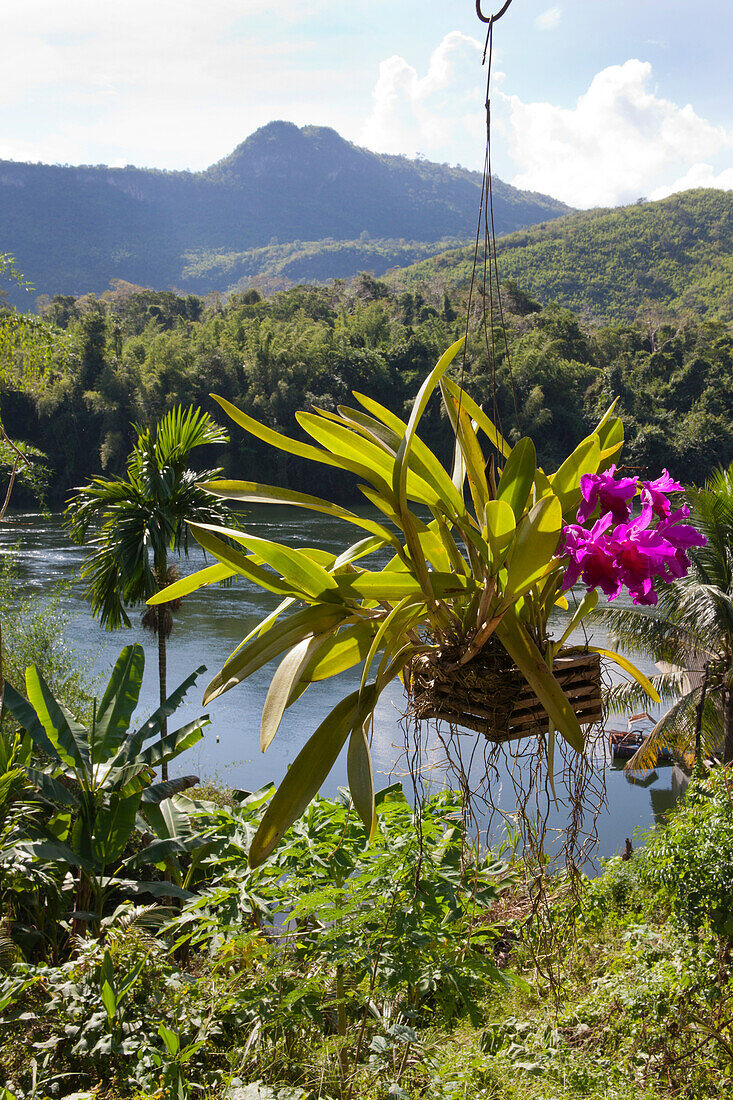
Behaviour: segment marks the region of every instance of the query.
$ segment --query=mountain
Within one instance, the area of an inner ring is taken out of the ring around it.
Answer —
[[[38,292],[74,294],[105,290],[113,277],[160,290],[171,286],[201,294],[255,279],[260,270],[258,250],[295,244],[296,257],[307,246],[299,264],[290,254],[269,273],[285,279],[345,277],[370,267],[376,274],[470,238],[475,231],[481,184],[480,174],[465,169],[373,153],[347,142],[332,129],[274,121],[255,132],[225,158],[201,173],[96,166],[54,166],[0,161],[0,251],[12,253]],[[496,180],[494,191],[497,228],[502,233],[566,213],[570,208],[543,195],[520,191]]]
[[[680,193],[660,201],[638,203],[632,206],[575,213],[509,235],[496,242],[500,280],[513,280],[521,290],[543,303],[554,301],[575,311],[604,320],[621,320],[637,316],[647,302],[728,321],[733,320],[733,191],[698,189]],[[393,285],[414,290],[429,285],[460,293],[469,286],[474,248],[465,246],[408,267],[388,277]]]

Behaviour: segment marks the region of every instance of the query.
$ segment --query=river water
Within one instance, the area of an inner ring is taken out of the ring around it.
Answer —
[[[203,779],[253,791],[269,781],[279,781],[308,737],[341,697],[358,687],[359,671],[351,670],[332,680],[312,685],[285,715],[278,734],[264,756],[259,749],[259,725],[261,710],[274,666],[268,666],[209,705],[210,722],[203,741],[176,761],[179,774],[195,772]],[[102,688],[122,646],[139,641],[146,651],[146,666],[138,718],[143,719],[157,707],[157,643],[139,625],[139,613],[131,611],[132,628],[111,633],[100,629],[84,599],[80,570],[87,550],[68,541],[60,514],[18,514],[0,529],[0,555],[18,551],[18,600],[50,592],[56,584],[65,584],[61,604],[66,616],[65,641]],[[169,692],[201,664],[208,667],[170,723],[171,729],[200,715],[203,687],[254,625],[277,604],[278,599],[241,578],[229,587],[202,588],[182,602],[168,646],[168,688]],[[650,825],[674,802],[679,773],[670,767],[659,767],[642,785],[630,783],[621,770],[606,767],[607,805],[598,819],[599,856],[610,856],[623,847],[626,838]],[[334,519],[283,506],[252,506],[245,525],[252,534],[298,546],[316,546],[337,553],[356,538],[353,528]],[[404,732],[400,722],[405,700],[397,680],[383,693],[376,711],[373,750],[376,787],[384,786],[404,771]],[[501,771],[493,786],[493,800],[511,812],[513,788]],[[345,761],[341,758],[324,785],[323,794],[333,793],[345,780]],[[201,550],[194,544],[190,557],[180,564],[185,574],[205,565]],[[435,763],[441,755],[436,744],[428,747],[428,757]],[[477,734],[461,740],[466,756]],[[655,671],[651,661],[636,661],[647,673]],[[440,782],[444,774],[438,767],[430,773],[434,782]],[[603,645],[606,639],[596,630],[595,644]]]

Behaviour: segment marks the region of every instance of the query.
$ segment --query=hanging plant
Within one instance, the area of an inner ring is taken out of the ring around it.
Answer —
[[[569,635],[596,604],[598,587],[633,583],[633,591],[651,597],[639,578],[639,557],[667,568],[674,555],[660,549],[680,528],[678,514],[642,511],[641,521],[631,522],[629,501],[641,488],[629,479],[614,481],[615,463],[623,443],[623,426],[611,410],[552,475],[538,469],[533,441],[524,437],[511,449],[484,411],[445,373],[464,341],[450,347],[420,388],[407,424],[373,399],[354,393],[359,408],[297,413],[298,423],[317,445],[294,440],[258,423],[222,398],[215,399],[235,422],[260,440],[290,454],[350,472],[382,518],[366,518],[321,498],[249,481],[209,481],[205,488],[214,495],[246,503],[291,504],[344,520],[366,534],[337,557],[320,549],[293,548],[236,529],[191,523],[194,538],[219,562],[170,586],[148,602],[163,602],[239,574],[283,598],[281,604],[249,633],[207,687],[206,704],[276,658],[281,658],[268,689],[261,720],[261,749],[268,749],[286,712],[311,684],[362,664],[360,687],[336,704],[297,756],[266,812],[249,854],[253,866],[263,861],[319,789],[348,739],[348,778],[354,803],[370,834],[374,826],[374,793],[369,743],[375,706],[384,688],[398,676],[404,681],[417,717],[441,717],[479,729],[494,741],[546,730],[557,732],[580,754],[585,744],[581,726],[600,717],[599,653],[618,663],[656,699],[651,682],[623,657],[597,648],[590,653],[562,650]],[[450,474],[416,433],[420,418],[438,386],[456,438],[454,468]],[[553,607],[569,607],[563,591],[581,577],[589,589],[558,640],[548,638],[548,620]],[[394,552],[384,567],[369,571],[363,560],[384,547]],[[622,503],[588,529],[587,524],[604,509],[609,495]],[[487,466],[479,435],[483,435],[499,458]],[[414,509],[415,504],[431,513],[428,523]]]

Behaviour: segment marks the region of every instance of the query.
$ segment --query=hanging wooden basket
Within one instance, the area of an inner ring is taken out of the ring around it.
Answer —
[[[433,649],[412,659],[406,680],[410,702],[409,714],[419,720],[438,720],[479,732],[492,742],[501,743],[549,731],[548,715],[519,670],[499,644],[485,648],[469,662],[456,668],[457,652],[448,647]],[[601,676],[600,654],[584,651],[561,651],[553,665],[553,673],[569,700],[581,725],[591,724],[602,719]]]

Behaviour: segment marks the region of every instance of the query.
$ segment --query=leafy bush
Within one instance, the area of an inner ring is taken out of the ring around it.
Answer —
[[[50,587],[36,595],[20,594],[22,551],[18,548],[12,550],[0,559],[0,622],[2,626],[2,649],[3,673],[6,679],[15,683],[23,683],[26,668],[34,663],[55,694],[68,708],[84,714],[92,702],[88,670],[75,651],[69,648],[64,641],[64,632],[68,617],[63,608],[63,598],[68,586],[62,583]]]
[[[138,1089],[184,1097],[190,1080],[210,1095],[223,1086],[259,1079],[279,1087],[324,1088],[322,1095],[345,1096],[347,1064],[377,1097],[385,1080],[394,1082],[423,1056],[416,1029],[467,1018],[481,1023],[481,1000],[489,990],[508,989],[510,980],[494,965],[493,946],[499,935],[491,916],[495,901],[515,880],[505,864],[491,860],[472,861],[460,825],[460,803],[446,791],[423,807],[420,830],[399,786],[378,793],[377,833],[371,846],[364,851],[365,830],[345,795],[335,800],[317,799],[287,835],[276,859],[252,871],[247,864],[248,848],[271,789],[212,809],[214,821],[204,857],[198,863],[200,895],[189,900],[155,935],[152,927],[169,913],[124,906],[103,921],[104,938],[79,943],[69,961],[57,966],[11,965],[0,992],[5,1084],[19,1096],[29,1095],[28,1055],[32,1053],[47,1092],[61,1073],[68,1088],[93,1088],[104,1079],[123,1097]],[[200,816],[205,805],[188,800]]]
[[[726,773],[719,769],[707,778],[691,782],[685,799],[671,815],[668,822],[651,836],[640,865],[643,876],[650,885],[659,888],[669,900],[673,912],[683,925],[695,931],[710,927],[718,936],[733,938],[733,803]]]

